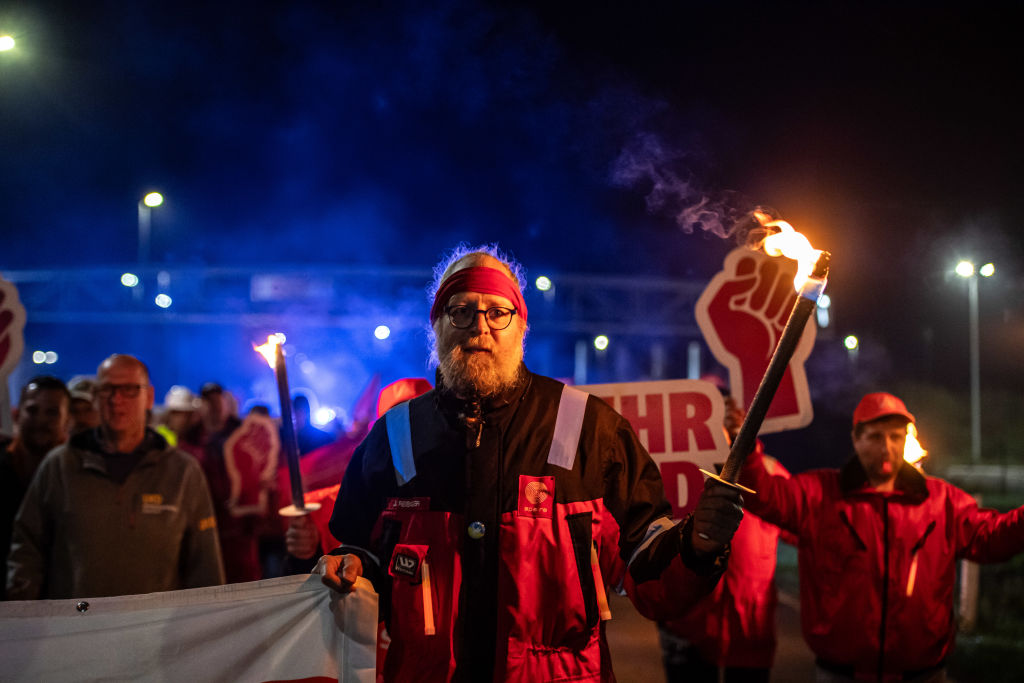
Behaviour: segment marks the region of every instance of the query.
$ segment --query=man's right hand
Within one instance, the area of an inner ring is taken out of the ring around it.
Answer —
[[[286,551],[293,556],[305,560],[312,559],[319,549],[319,534],[316,526],[308,515],[304,515],[291,518],[285,536]]]
[[[347,554],[343,555],[326,555],[321,557],[312,573],[321,575],[322,582],[328,587],[343,593],[351,592],[354,588],[355,580],[363,574],[361,559],[357,555]]]
[[[698,556],[716,555],[730,542],[743,517],[743,499],[738,489],[719,483],[712,479],[706,479],[704,490],[693,513],[693,528],[691,536],[691,546]]]

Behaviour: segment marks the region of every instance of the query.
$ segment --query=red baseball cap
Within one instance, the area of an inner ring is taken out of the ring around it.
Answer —
[[[853,424],[855,428],[860,423],[870,422],[884,417],[895,416],[905,417],[909,422],[915,422],[914,416],[909,412],[901,399],[889,393],[879,392],[867,394],[863,397],[853,413]]]
[[[377,405],[378,417],[382,416],[392,407],[404,401],[409,400],[425,393],[433,388],[428,380],[421,378],[404,378],[394,382],[383,388],[380,392]]]

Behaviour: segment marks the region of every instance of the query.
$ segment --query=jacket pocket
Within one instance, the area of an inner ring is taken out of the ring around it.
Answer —
[[[592,563],[593,546],[592,529],[592,512],[584,512],[567,515],[566,518],[577,570],[585,611],[586,624],[589,628],[597,625],[599,620],[599,608],[594,569]]]
[[[406,616],[423,616],[414,620],[422,623],[423,635],[436,635],[436,623],[435,601],[432,591],[432,585],[428,555],[428,545],[396,544],[388,569],[394,583],[393,591],[397,596],[407,598],[401,602],[410,606]],[[417,607],[422,611],[417,614]]]

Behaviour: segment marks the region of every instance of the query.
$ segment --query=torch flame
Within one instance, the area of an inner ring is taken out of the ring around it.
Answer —
[[[907,428],[907,436],[903,456],[904,460],[911,464],[917,465],[927,454],[927,451],[923,449],[917,438],[917,431],[914,423],[908,423]]]
[[[270,367],[275,369],[276,359],[276,347],[284,343],[286,339],[284,333],[275,333],[268,336],[265,344],[259,346],[253,345],[253,349],[264,357]]]
[[[781,255],[797,261],[798,265],[797,274],[794,280],[794,287],[799,292],[810,277],[822,251],[813,248],[806,237],[797,231],[786,221],[772,219],[768,214],[761,211],[755,211],[754,216],[764,229],[777,231],[764,238],[761,245],[769,256],[777,256]]]

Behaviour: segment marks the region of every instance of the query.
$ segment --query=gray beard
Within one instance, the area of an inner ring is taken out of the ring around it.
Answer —
[[[518,346],[518,351],[501,358],[491,354],[480,355],[474,354],[467,355],[460,347],[455,346],[440,360],[439,369],[444,384],[457,395],[464,398],[472,397],[487,398],[498,395],[515,386],[519,380],[519,369],[522,359],[522,348]]]

